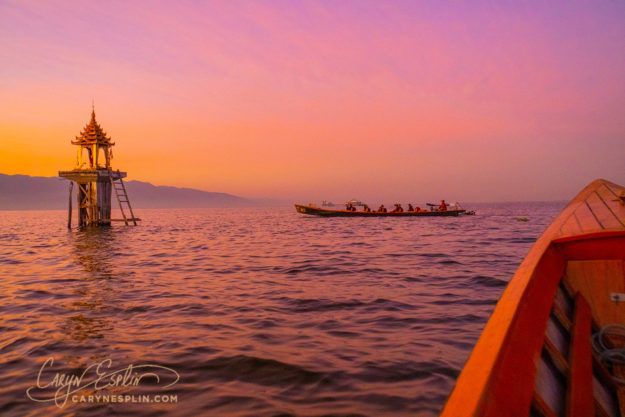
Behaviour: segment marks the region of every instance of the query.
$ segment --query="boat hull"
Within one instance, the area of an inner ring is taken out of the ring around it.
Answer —
[[[358,211],[336,210],[331,210],[317,207],[295,204],[295,208],[298,213],[323,217],[450,217],[457,216],[466,212],[464,209],[459,210],[437,211],[424,211],[412,212],[408,211],[400,212],[380,212],[374,211],[370,212]]]

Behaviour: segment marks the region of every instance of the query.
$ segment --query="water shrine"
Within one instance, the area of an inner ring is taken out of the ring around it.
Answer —
[[[137,225],[138,218],[134,215],[123,180],[128,174],[119,170],[114,171],[111,166],[112,148],[115,144],[97,122],[94,108],[92,108],[91,119],[79,135],[71,143],[77,147],[76,167],[71,171],[59,171],[60,177],[70,180],[68,218],[68,228],[72,227],[72,194],[74,183],[77,185],[78,227],[110,225],[112,221],[123,221],[127,225],[131,224]],[[114,191],[123,219],[111,219],[111,198]]]

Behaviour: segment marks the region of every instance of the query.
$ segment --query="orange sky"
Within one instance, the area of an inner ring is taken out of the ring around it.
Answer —
[[[423,201],[438,198],[467,201],[566,199],[596,176],[623,183],[625,178],[625,8],[620,2],[531,2],[513,6],[476,2],[461,4],[441,2],[259,2],[163,3],[115,2],[97,3],[8,1],[0,4],[0,172],[51,176],[72,166],[75,154],[69,142],[88,121],[94,98],[98,120],[115,142],[113,166],[128,171],[131,179],[258,197],[274,197],[306,201],[357,197],[371,201]]]

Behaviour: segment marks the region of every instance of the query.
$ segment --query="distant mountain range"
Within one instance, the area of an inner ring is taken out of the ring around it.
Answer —
[[[125,181],[131,204],[137,208],[230,207],[239,207],[282,204],[278,201],[270,200],[249,199],[225,193],[215,192],[208,192],[194,189],[165,186],[156,186],[146,182],[136,181]],[[54,177],[35,177],[23,175],[10,175],[0,174],[0,210],[45,209],[63,209],[68,207],[68,181]],[[76,197],[76,190],[74,190],[74,200]]]

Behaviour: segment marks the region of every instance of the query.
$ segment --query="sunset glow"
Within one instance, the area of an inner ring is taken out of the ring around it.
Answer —
[[[113,165],[128,171],[131,179],[251,196],[303,200],[352,198],[423,201],[440,197],[469,201],[565,199],[594,177],[623,180],[625,145],[625,2],[536,2],[508,5],[479,2],[456,3],[399,1],[389,2],[107,2],[103,3],[10,1],[0,3],[0,173],[52,176],[73,166],[75,152],[70,142],[89,120],[92,100],[100,123],[116,143]]]

